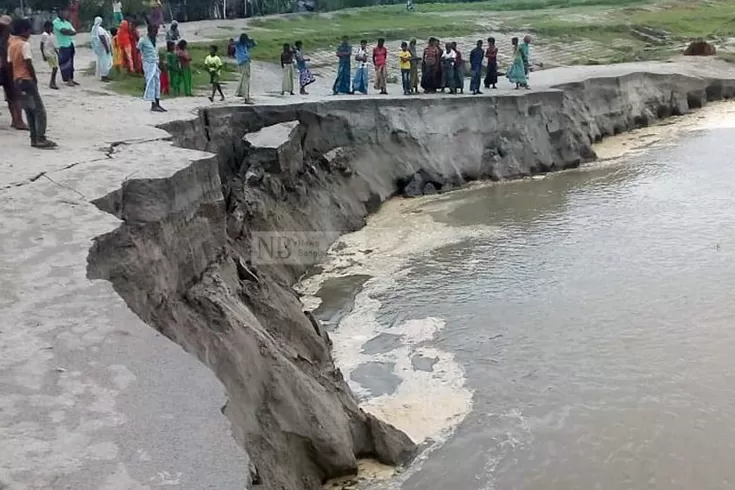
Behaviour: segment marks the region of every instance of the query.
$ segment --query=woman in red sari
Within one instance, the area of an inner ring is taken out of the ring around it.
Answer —
[[[138,42],[140,38],[138,31],[137,23],[134,21],[128,24],[131,43],[132,60],[134,72],[139,74],[143,74],[142,60],[140,52],[137,48]]]
[[[118,29],[117,40],[118,44],[123,55],[123,66],[132,74],[135,70],[133,60],[133,47],[130,35],[129,21],[125,18],[120,24]]]
[[[441,50],[438,39],[431,37],[428,45],[424,50],[422,64],[422,74],[421,85],[426,93],[435,93],[442,85],[441,81],[442,77],[441,68]]]
[[[69,13],[69,19],[73,26],[78,33],[81,29],[79,14],[80,4],[78,0],[71,0],[68,7]]]

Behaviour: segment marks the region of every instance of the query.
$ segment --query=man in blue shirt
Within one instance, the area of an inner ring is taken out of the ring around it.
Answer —
[[[247,34],[241,34],[241,35],[238,41],[235,45],[235,56],[241,76],[235,95],[238,97],[243,97],[246,104],[251,103],[250,94],[250,55],[249,50],[256,45],[255,41],[249,38]]]
[[[477,40],[477,47],[470,52],[470,63],[472,74],[470,88],[472,94],[475,95],[481,94],[480,90],[482,67],[482,62],[484,57],[483,42],[482,40]]]

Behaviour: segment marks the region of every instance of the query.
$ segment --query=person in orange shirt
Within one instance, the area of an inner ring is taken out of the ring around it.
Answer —
[[[46,138],[46,112],[38,89],[36,73],[33,64],[31,46],[29,40],[31,33],[31,22],[27,19],[19,18],[12,22],[15,35],[11,37],[8,47],[8,62],[10,63],[12,76],[16,87],[21,96],[21,105],[26,114],[30,131],[31,147],[47,149],[57,147],[55,143]]]
[[[113,59],[113,68],[115,72],[119,72],[124,62],[124,55],[120,47],[118,39],[118,29],[114,27],[110,29],[110,34],[112,38],[111,47]]]
[[[122,60],[121,65],[126,67],[129,72],[134,72],[132,41],[130,35],[129,21],[125,18],[120,24],[117,34],[117,43],[122,55]]]

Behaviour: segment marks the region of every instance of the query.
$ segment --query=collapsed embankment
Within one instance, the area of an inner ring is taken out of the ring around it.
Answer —
[[[124,221],[117,230],[97,238],[89,254],[88,277],[108,279],[136,314],[210,367],[225,385],[230,400],[224,410],[232,423],[234,435],[254,461],[253,480],[269,489],[318,489],[325,479],[355,472],[357,457],[372,457],[389,464],[408,463],[417,449],[403,433],[361,411],[331,357],[329,338],[315,319],[305,313],[291,286],[305,270],[305,264],[251,262],[253,233],[264,232],[312,238],[311,231],[324,234],[323,248],[341,233],[361,228],[367,214],[396,193],[416,194],[446,190],[471,180],[511,178],[574,167],[594,158],[593,141],[735,94],[735,81],[639,73],[616,78],[592,79],[543,92],[522,92],[507,96],[471,98],[337,99],[331,101],[278,106],[228,107],[201,110],[197,119],[166,125],[177,144],[214,153],[165,179],[128,179],[118,191],[97,200],[96,205]],[[247,141],[257,132],[282,124],[280,139],[256,146]]]

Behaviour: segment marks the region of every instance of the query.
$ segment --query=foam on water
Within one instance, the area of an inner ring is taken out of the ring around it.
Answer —
[[[392,325],[381,324],[377,319],[381,304],[378,298],[384,294],[401,294],[395,288],[395,279],[408,272],[407,262],[438,247],[475,237],[496,236],[497,230],[490,227],[452,227],[433,220],[432,214],[452,211],[456,200],[447,205],[443,196],[410,200],[394,200],[386,203],[377,214],[369,218],[367,225],[362,230],[343,236],[330,250],[326,262],[321,265],[324,272],[306,279],[296,287],[303,295],[304,306],[313,309],[321,302],[315,295],[327,279],[358,274],[372,275],[356,296],[353,309],[343,317],[336,330],[330,333],[335,359],[354,391],[362,401],[362,407],[404,431],[417,443],[431,441],[438,444],[447,438],[472,407],[472,393],[465,386],[465,373],[451,353],[426,345],[447,324],[440,318],[414,318]],[[351,379],[352,371],[366,362],[392,363],[400,382],[394,393],[373,397],[363,386]],[[401,336],[400,347],[378,354],[362,353],[364,344],[381,333]],[[414,368],[410,359],[417,355],[433,359],[433,369],[428,372]]]

